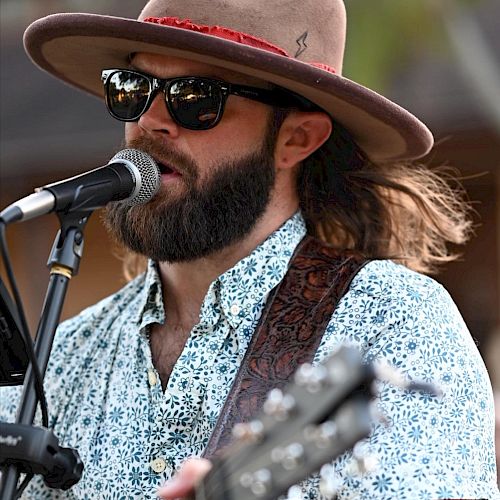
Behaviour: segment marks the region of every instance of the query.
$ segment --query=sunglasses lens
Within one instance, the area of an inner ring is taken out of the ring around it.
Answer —
[[[184,78],[175,80],[171,83],[167,93],[170,112],[181,126],[195,130],[203,130],[211,128],[219,121],[221,115],[223,100],[222,89],[214,82],[197,78]]]
[[[117,119],[124,120],[134,120],[138,119],[146,107],[151,90],[151,85],[147,78],[136,73],[125,71],[117,71],[109,77],[106,84],[107,102],[109,108],[111,112]]]

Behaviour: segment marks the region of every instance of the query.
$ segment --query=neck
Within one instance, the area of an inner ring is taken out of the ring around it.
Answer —
[[[274,203],[269,205],[264,214],[259,220],[250,233],[242,240],[208,256],[188,262],[173,263],[163,262],[159,264],[160,277],[163,285],[163,295],[166,316],[176,324],[181,325],[190,330],[199,320],[200,309],[207,292],[212,282],[242,259],[248,255],[297,211],[297,205],[278,206]]]

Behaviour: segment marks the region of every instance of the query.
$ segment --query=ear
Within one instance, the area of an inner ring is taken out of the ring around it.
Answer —
[[[317,150],[331,135],[333,126],[331,118],[326,113],[320,112],[303,112],[297,111],[289,114],[284,121],[278,134],[275,150],[275,163],[277,168],[282,169],[288,169],[293,167],[301,162]]]

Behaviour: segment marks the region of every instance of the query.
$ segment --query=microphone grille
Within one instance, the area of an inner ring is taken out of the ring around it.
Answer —
[[[141,150],[128,148],[120,151],[113,157],[111,161],[116,160],[125,160],[132,164],[138,172],[130,171],[134,176],[138,175],[140,179],[136,179],[136,183],[138,187],[131,198],[125,200],[128,205],[136,205],[146,203],[153,198],[160,186],[161,180],[161,176],[160,171],[154,159],[149,155]]]

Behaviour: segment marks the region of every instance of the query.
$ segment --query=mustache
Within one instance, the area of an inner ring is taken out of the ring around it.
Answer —
[[[168,166],[169,165],[172,167],[182,175],[192,181],[196,181],[198,177],[198,168],[196,162],[186,155],[186,154],[176,151],[169,147],[161,144],[149,137],[139,137],[127,141],[123,141],[122,146],[126,148],[138,149],[152,156],[155,160]]]

